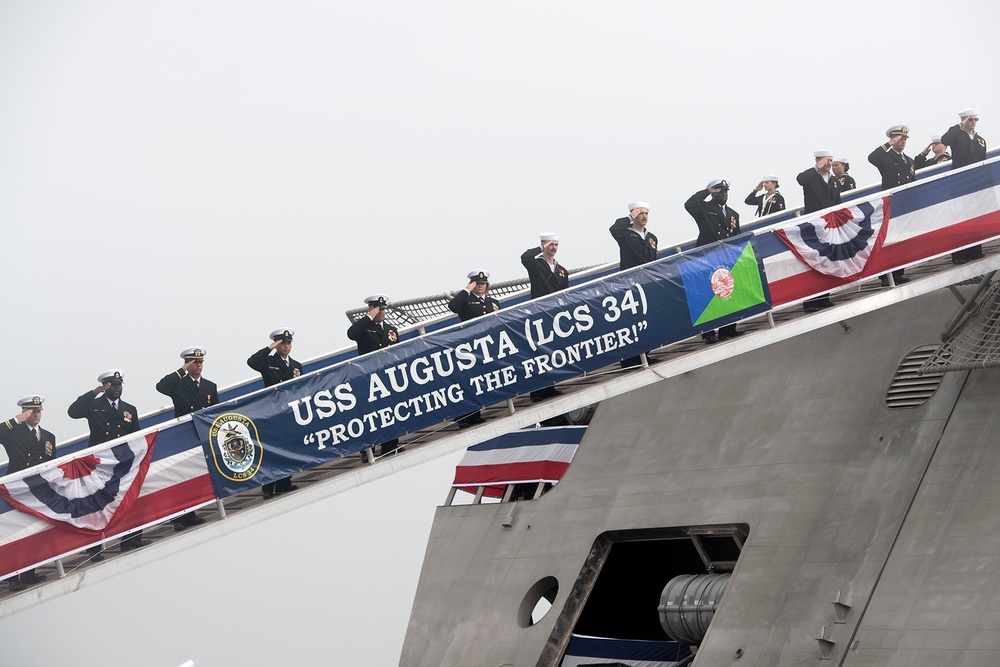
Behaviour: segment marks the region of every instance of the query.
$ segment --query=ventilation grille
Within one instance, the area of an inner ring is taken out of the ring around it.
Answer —
[[[918,372],[928,359],[938,351],[939,345],[929,345],[916,348],[904,357],[897,369],[886,395],[886,404],[889,409],[899,409],[919,407],[928,401],[934,394],[941,382],[944,375],[942,372],[919,375]]]

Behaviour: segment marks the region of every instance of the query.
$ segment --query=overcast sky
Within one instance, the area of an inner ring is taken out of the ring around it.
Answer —
[[[606,229],[632,199],[651,202],[649,227],[664,245],[696,236],[682,202],[714,177],[732,181],[731,203],[749,220],[754,209],[740,204],[763,174],[777,173],[790,206],[802,203],[794,175],[812,165],[812,150],[826,147],[848,157],[859,185],[878,180],[865,157],[897,122],[911,126],[910,156],[957,121],[957,110],[976,105],[989,145],[1000,143],[1000,93],[993,79],[1000,49],[990,33],[1000,15],[996,2],[829,3],[773,2],[236,2],[64,2],[0,0],[0,294],[6,315],[0,335],[10,355],[0,387],[0,419],[16,414],[16,399],[35,392],[47,397],[43,423],[63,442],[87,431],[65,415],[67,406],[109,368],[124,369],[126,398],[145,413],[169,402],[152,388],[159,378],[180,365],[179,351],[193,344],[208,347],[205,375],[224,387],[252,376],[244,361],[277,326],[297,329],[293,356],[305,360],[347,345],[345,312],[373,291],[404,299],[462,288],[471,269],[489,270],[497,281],[524,276],[518,257],[546,229],[562,234],[559,258],[569,268],[615,260],[618,251]],[[242,664],[396,664],[435,505],[443,502],[456,460],[449,457],[0,621],[4,665],[53,665],[71,654],[78,666],[136,665],[175,667],[190,657],[197,666]],[[235,591],[225,571],[253,583]]]

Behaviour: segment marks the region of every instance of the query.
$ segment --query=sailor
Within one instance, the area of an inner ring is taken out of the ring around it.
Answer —
[[[915,168],[914,161],[903,152],[907,143],[909,128],[904,125],[894,125],[885,132],[889,140],[876,148],[868,155],[868,161],[879,170],[882,180],[882,191],[886,190],[915,181]],[[904,275],[904,269],[898,269],[891,272],[895,284],[900,284],[910,281]],[[881,275],[880,279],[882,286],[889,286],[889,280],[887,275]]]
[[[544,232],[540,235],[540,245],[529,248],[521,256],[521,262],[528,272],[531,290],[531,298],[534,299],[551,294],[569,287],[568,271],[556,261],[555,257],[558,250],[560,236],[552,232]]]
[[[490,286],[489,279],[490,273],[479,269],[466,274],[470,282],[462,290],[458,291],[448,304],[449,309],[458,315],[461,321],[467,321],[500,310],[500,302],[487,294]]]
[[[625,270],[656,260],[658,240],[655,235],[647,230],[649,203],[637,201],[628,205],[629,215],[615,220],[609,231],[619,246],[620,252],[620,270]]]
[[[947,146],[942,140],[942,135],[932,135],[929,145],[914,158],[914,166],[918,170],[928,166],[950,161],[951,157],[947,150]]]
[[[608,230],[617,243],[620,251],[620,270],[630,269],[658,259],[658,238],[652,233],[647,230],[649,204],[641,200],[628,204],[629,216],[616,219]],[[620,360],[621,368],[628,368],[641,365],[640,355]]]
[[[399,342],[398,330],[386,318],[388,307],[388,297],[384,294],[374,294],[364,299],[368,311],[350,326],[347,332],[348,338],[356,342],[359,356],[394,345]],[[404,447],[400,446],[398,438],[380,444],[381,455],[404,452]]]
[[[202,372],[207,351],[204,347],[196,346],[184,350],[179,354],[184,363],[178,370],[169,373],[160,380],[155,387],[158,392],[171,398],[174,408],[175,419],[218,403],[218,389],[215,383],[203,377]],[[171,520],[175,531],[181,531],[188,527],[196,526],[206,522],[193,511]]]
[[[684,204],[685,209],[694,218],[699,230],[696,246],[703,246],[740,234],[739,213],[727,206],[730,185],[727,179],[718,178],[709,182],[705,188],[694,193]],[[745,332],[736,330],[736,324],[729,324],[717,330],[702,332],[703,341],[707,344],[712,344],[725,339],[740,336]],[[710,201],[705,201],[706,197],[710,197]]]
[[[956,169],[985,160],[987,149],[986,141],[977,132],[979,116],[978,111],[974,108],[966,108],[959,112],[960,123],[950,128],[941,138],[942,142],[951,148],[953,156],[951,169]],[[981,244],[952,253],[952,261],[956,264],[963,264],[971,260],[983,257]]]
[[[269,336],[271,341],[269,345],[257,351],[247,359],[248,366],[260,373],[265,387],[269,387],[301,376],[303,369],[301,363],[290,357],[293,339],[295,332],[291,328],[283,327],[272,331]],[[298,485],[292,484],[292,476],[262,485],[262,492],[264,499],[268,499],[277,494],[286,493],[298,489]]]
[[[531,247],[522,253],[520,259],[529,276],[531,298],[535,299],[569,288],[568,271],[556,261],[555,257],[558,250],[560,236],[552,232],[543,232],[539,234],[540,242],[538,246]],[[529,393],[532,402],[538,402],[563,393],[552,385]]]
[[[450,310],[456,313],[463,322],[500,310],[500,302],[487,295],[489,288],[489,272],[482,270],[468,272],[467,277],[470,282],[452,298],[448,305]],[[480,410],[475,411],[458,417],[454,420],[461,428],[465,428],[485,421]]]
[[[748,205],[756,205],[756,217],[762,217],[777,212],[784,211],[786,207],[785,201],[782,194],[777,191],[779,184],[777,175],[770,174],[763,177],[754,189],[746,198],[744,203]],[[766,191],[761,195],[756,194],[762,190]]]
[[[17,472],[53,458],[55,454],[56,441],[53,433],[39,426],[45,399],[42,395],[30,395],[17,401],[17,405],[21,412],[0,425],[0,443],[7,452],[8,459],[7,474]],[[8,578],[9,589],[16,592],[22,590],[28,585],[39,583],[47,578],[45,574],[37,574],[33,568]]]
[[[856,189],[856,182],[854,178],[848,174],[850,167],[848,159],[842,156],[834,156],[832,164],[832,172],[837,181],[838,188],[841,193]]]
[[[797,175],[796,179],[798,184],[803,187],[804,203],[803,213],[812,213],[839,204],[841,200],[840,187],[839,181],[832,171],[832,167],[834,160],[834,153],[829,150],[822,149],[813,152],[815,162],[814,167],[806,170]],[[834,305],[831,300],[829,294],[824,294],[807,300],[803,304],[804,311],[811,313]]]
[[[124,377],[123,371],[119,369],[111,369],[99,374],[97,387],[79,396],[68,408],[68,415],[75,419],[87,419],[90,429],[89,448],[141,430],[137,408],[121,399]],[[151,542],[142,539],[142,529],[121,540],[120,551],[126,551],[143,547]],[[93,547],[87,550],[95,561],[101,560],[100,547]]]

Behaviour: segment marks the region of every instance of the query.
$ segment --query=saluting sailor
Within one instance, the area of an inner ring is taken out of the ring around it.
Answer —
[[[471,281],[451,299],[448,305],[449,309],[458,315],[461,321],[467,321],[500,310],[500,302],[487,294],[490,286],[489,279],[489,272],[480,270],[468,273],[467,277]]]
[[[783,195],[776,190],[779,186],[777,175],[765,175],[754,189],[746,198],[744,203],[748,205],[756,206],[756,217],[762,217],[777,212],[784,211],[786,207]],[[758,194],[763,188],[764,194],[758,195]]]
[[[295,331],[286,327],[274,330],[270,334],[271,343],[267,346],[256,352],[247,359],[248,366],[260,373],[265,387],[269,387],[294,378],[301,376],[303,369],[301,363],[290,357]],[[292,476],[262,485],[262,492],[264,499],[268,499],[278,494],[294,491],[300,487],[292,483]]]
[[[699,235],[696,242],[696,246],[702,246],[740,234],[739,214],[727,205],[730,184],[725,178],[718,178],[709,182],[705,188],[693,194],[684,204],[685,209],[695,220],[699,230]],[[724,339],[740,336],[745,332],[736,330],[736,323],[722,327],[717,331],[713,330],[701,333],[705,344],[712,344]],[[710,196],[709,202],[704,200]]]
[[[119,369],[109,369],[98,376],[99,385],[76,399],[67,410],[69,417],[76,419],[87,419],[90,429],[90,437],[87,445],[92,447],[138,431],[140,426],[137,408],[121,399],[124,377],[123,371]],[[121,551],[136,549],[147,545],[151,542],[142,539],[142,531],[140,530],[121,540]],[[99,546],[88,549],[94,560],[102,559]]]
[[[652,233],[647,230],[649,210],[649,203],[638,201],[628,204],[629,215],[615,220],[608,230],[617,243],[620,250],[620,270],[625,270],[656,260],[657,254],[658,238]]]
[[[374,294],[364,299],[368,312],[350,326],[347,332],[348,338],[356,342],[359,356],[396,344],[399,340],[398,331],[386,318],[388,307],[388,297],[383,294]],[[380,444],[382,455],[404,451],[404,447],[400,446],[397,438]],[[374,453],[374,445],[371,450]]]
[[[179,369],[164,376],[156,385],[156,391],[170,397],[174,406],[174,417],[179,417],[218,403],[218,389],[215,383],[201,376],[207,351],[203,346],[186,348],[179,354],[185,363]],[[196,526],[206,522],[193,511],[171,520],[175,531],[181,531],[188,527]]]
[[[551,294],[569,287],[568,271],[556,261],[555,257],[558,250],[560,236],[552,232],[544,232],[540,235],[540,245],[527,249],[521,256],[521,262],[528,272],[530,284],[531,298],[534,299]]]
[[[490,286],[489,279],[490,275],[488,271],[480,270],[471,272],[466,275],[470,281],[466,287],[455,295],[449,303],[449,309],[456,313],[463,322],[494,312],[498,312],[501,308],[499,301],[487,295]],[[462,429],[485,421],[480,410],[475,411],[458,417],[454,420]]]
[[[45,398],[39,395],[31,395],[16,401],[21,412],[0,425],[0,443],[7,452],[8,460],[7,474],[17,472],[54,458],[56,442],[54,434],[40,427],[43,405]],[[31,585],[44,581],[47,577],[43,574],[36,574],[34,568],[8,578],[9,589],[16,592],[24,589],[26,585]]]
[[[868,161],[879,170],[882,180],[882,190],[886,190],[915,181],[915,168],[914,161],[903,152],[907,143],[909,128],[904,125],[895,125],[885,132],[889,140],[872,151],[868,157]],[[904,269],[898,269],[891,272],[896,285],[910,281],[904,275]],[[889,286],[888,275],[881,275],[880,279],[882,286]]]

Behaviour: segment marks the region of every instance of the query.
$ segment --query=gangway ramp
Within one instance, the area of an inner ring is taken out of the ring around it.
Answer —
[[[122,554],[107,552],[104,563],[92,563],[84,553],[63,556],[59,561],[41,563],[40,572],[50,575],[48,580],[20,593],[0,592],[0,615],[7,615],[89,585],[262,521],[463,449],[471,445],[537,422],[716,363],[731,363],[738,355],[824,327],[839,325],[848,336],[853,317],[934,291],[975,280],[1000,268],[997,242],[987,243],[985,259],[954,267],[944,251],[906,262],[912,281],[899,287],[883,288],[875,275],[847,285],[834,294],[835,307],[813,314],[804,314],[795,299],[741,323],[747,335],[708,347],[696,336],[656,349],[648,366],[623,370],[613,363],[559,383],[564,395],[537,404],[522,396],[486,407],[487,423],[462,431],[449,420],[436,423],[403,436],[404,453],[382,458],[373,465],[363,465],[358,454],[335,459],[297,475],[300,491],[264,502],[256,489],[215,503],[219,512],[201,511],[208,523],[200,527],[175,534],[169,524],[147,527],[145,536],[154,542],[146,548]],[[191,417],[186,417],[164,428],[190,427]]]

